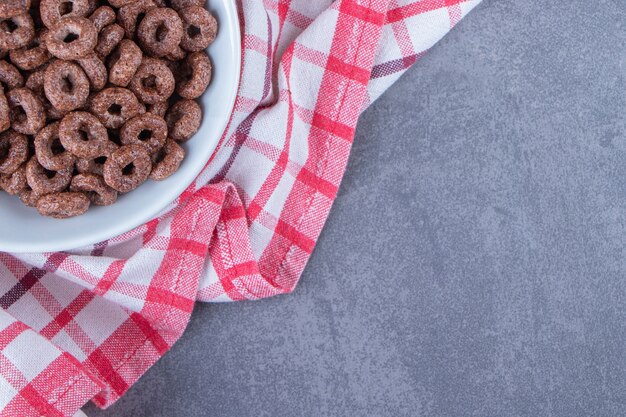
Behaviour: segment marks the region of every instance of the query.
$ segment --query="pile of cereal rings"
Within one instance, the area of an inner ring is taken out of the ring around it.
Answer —
[[[206,90],[212,78],[212,65],[205,50],[215,39],[218,27],[216,20],[205,8],[202,0],[0,0],[0,190],[19,197],[25,205],[36,208],[41,215],[65,219],[83,214],[93,205],[105,206],[115,203],[119,194],[128,193],[149,179],[161,181],[177,171],[186,154],[180,144],[190,139],[200,129],[202,110],[196,101]]]

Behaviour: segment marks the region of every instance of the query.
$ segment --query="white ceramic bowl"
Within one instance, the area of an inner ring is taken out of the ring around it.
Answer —
[[[107,207],[92,207],[85,215],[71,219],[57,220],[40,216],[35,209],[24,206],[18,199],[0,191],[0,252],[43,252],[68,250],[96,243],[124,233],[154,218],[189,186],[201,171],[213,153],[226,127],[232,111],[239,82],[241,63],[241,48],[240,29],[234,0],[208,0],[208,8],[219,21],[218,39],[207,49],[213,64],[213,77],[210,87],[201,100],[204,112],[202,125],[198,133],[184,145],[187,155],[178,172],[163,182],[148,181],[132,192],[119,198],[114,205]]]

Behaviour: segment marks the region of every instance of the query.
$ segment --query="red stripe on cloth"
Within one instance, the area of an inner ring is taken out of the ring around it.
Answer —
[[[129,387],[125,381],[116,370],[101,348],[96,348],[89,356],[87,360],[100,375],[102,375],[102,379],[107,382],[110,387],[114,390],[117,395],[122,395]]]
[[[162,355],[169,350],[170,346],[161,336],[158,331],[153,328],[149,322],[138,313],[131,314],[131,318],[143,333],[146,337],[152,344],[160,355]]]
[[[327,69],[364,85],[367,85],[370,79],[370,71],[367,69],[361,68],[355,65],[349,64],[331,55],[328,60],[326,67]]]
[[[58,410],[48,403],[47,399],[42,396],[31,384],[29,384],[20,391],[19,395],[31,405],[38,412],[43,416],[50,417],[65,417],[63,413]]]
[[[338,187],[326,180],[320,178],[305,168],[302,168],[297,176],[297,180],[307,185],[320,192],[329,198],[334,199],[338,190]]]
[[[94,289],[94,293],[101,296],[108,292],[112,285],[116,282],[123,270],[126,262],[123,260],[116,260],[109,265],[102,278]],[[148,241],[152,239],[153,234]],[[146,233],[147,236],[150,233]]]
[[[439,9],[456,5],[467,1],[469,0],[421,0],[423,1],[414,2],[404,6],[389,10],[387,14],[387,23],[393,23],[402,20],[404,20],[417,15],[433,11]]]
[[[359,4],[354,0],[349,0],[347,1],[343,1],[340,6],[339,11],[363,21],[376,25],[382,25],[385,20],[385,14]]]
[[[28,326],[21,322],[17,321],[8,326],[0,332],[0,350],[4,349],[16,338],[22,333],[28,329]]]
[[[275,232],[287,239],[293,244],[297,246],[303,250],[308,253],[312,253],[315,244],[314,240],[306,236],[296,228],[287,223],[281,219],[279,219],[276,225]]]
[[[355,132],[355,128],[344,124],[330,118],[316,111],[313,116],[312,123],[313,126],[335,135],[347,141],[352,142]]]
[[[159,304],[173,307],[190,314],[193,309],[194,305],[194,300],[189,299],[165,289],[155,287],[151,285],[146,297],[146,301]]]

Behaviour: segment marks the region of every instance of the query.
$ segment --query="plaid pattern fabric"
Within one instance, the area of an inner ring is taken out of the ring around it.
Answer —
[[[238,5],[243,34],[243,73],[232,119],[216,153],[198,179],[157,219],[112,240],[70,252],[37,254],[0,254],[0,408],[3,416],[71,416],[90,399],[103,408],[117,400],[183,333],[196,300],[215,302],[258,299],[292,291],[315,245],[343,177],[359,114],[481,0],[264,0],[241,0]]]

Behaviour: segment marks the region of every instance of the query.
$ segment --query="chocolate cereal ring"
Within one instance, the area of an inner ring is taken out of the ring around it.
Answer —
[[[152,163],[146,147],[142,145],[134,144],[132,145],[125,145],[114,152],[104,165],[104,178],[107,185],[120,192],[125,193],[133,190],[146,181],[150,174],[152,167]]]
[[[176,84],[172,72],[163,60],[151,58],[144,58],[141,65],[137,71],[130,84],[130,88],[143,103],[150,104],[166,101],[170,98],[174,91]]]
[[[218,26],[216,20],[204,7],[191,5],[180,10],[179,14],[183,24],[183,35],[180,46],[184,49],[191,52],[196,52],[204,50],[214,41],[217,35]]]
[[[166,113],[169,108],[169,103],[165,101],[161,102],[159,102],[146,106],[148,107],[147,111],[151,113],[160,117],[165,117]]]
[[[163,180],[171,176],[177,171],[185,157],[185,150],[177,143],[171,139],[167,139],[165,146],[159,151],[155,155],[153,159],[154,165],[150,177],[152,180],[159,181]]]
[[[116,202],[118,192],[107,185],[102,177],[94,174],[80,174],[73,177],[70,187],[70,191],[77,192],[83,192],[90,200],[92,204],[99,206],[108,206]]]
[[[36,135],[34,142],[35,150],[35,154],[40,164],[45,168],[49,170],[56,171],[73,167],[77,158],[69,152],[61,143],[59,135],[59,122],[55,122],[47,126]]]
[[[68,61],[56,60],[46,68],[44,79],[44,87],[46,96],[53,106],[62,111],[71,111],[81,107],[85,104],[90,92],[90,83],[85,73],[79,65]]]
[[[121,42],[109,59],[109,81],[113,84],[123,87],[127,87],[141,64],[143,55],[142,51],[132,40],[124,39]]]
[[[136,116],[141,113],[142,108],[135,95],[130,90],[117,87],[112,87],[101,91],[95,95],[91,101],[90,107],[93,114],[96,115],[103,125],[109,129],[118,129],[128,120]]]
[[[114,23],[116,19],[116,13],[111,7],[107,6],[101,6],[94,11],[89,17],[89,18],[93,23],[97,31],[99,32],[105,27],[109,25]]]
[[[118,22],[124,29],[127,38],[132,39],[134,38],[138,25],[143,20],[142,16],[145,16],[149,10],[156,8],[158,6],[151,0],[139,0],[128,4],[120,8],[118,12]]]
[[[80,111],[70,113],[63,118],[59,126],[59,135],[62,146],[77,157],[87,159],[105,155],[111,150],[111,147],[106,129],[100,122],[97,117],[89,113]]]
[[[46,27],[50,28],[53,26],[63,18],[72,17],[84,17],[88,15],[90,11],[90,5],[88,0],[41,0],[40,7],[39,9],[42,22]]]
[[[0,174],[0,188],[6,192],[11,195],[17,195],[23,191],[27,188],[26,172],[25,168],[27,164],[22,164],[14,173],[7,175]]]
[[[77,192],[64,192],[60,193],[54,193],[45,195],[39,198],[36,203],[36,208],[41,215],[58,219],[65,219],[78,216],[84,214],[88,209],[90,205],[90,200],[85,194]]]
[[[50,58],[44,43],[42,41],[45,37],[45,31],[41,31],[33,40],[30,44],[25,47],[11,50],[9,54],[11,62],[19,68],[26,71],[31,71],[42,66],[49,62]]]
[[[120,130],[120,137],[122,144],[126,145],[133,144],[141,144],[146,146],[150,155],[162,148],[167,138],[168,130],[167,125],[164,119],[151,113],[144,113],[128,121]]]
[[[0,49],[9,50],[20,48],[28,45],[33,39],[35,35],[35,31],[33,19],[29,14],[25,12],[11,17],[0,20]]]
[[[10,115],[10,110],[6,96],[4,92],[4,88],[0,85],[0,132],[3,132],[9,129],[11,124]]]
[[[110,54],[117,46],[124,37],[124,29],[117,24],[112,24],[107,26],[100,32],[95,50],[96,54],[103,60],[110,55]]]
[[[80,65],[90,82],[92,91],[100,91],[105,87],[108,81],[108,75],[106,67],[102,61],[98,57],[94,52],[75,61]]]
[[[49,120],[59,120],[68,112],[59,110],[52,105],[45,95],[44,83],[45,73],[45,69],[39,69],[36,71],[31,73],[28,78],[25,87],[31,90],[39,97],[40,97],[45,110],[46,116]]]
[[[9,18],[25,12],[29,10],[31,6],[31,0],[0,0],[0,18]]]
[[[2,60],[0,62],[0,81],[7,91],[8,90],[18,88],[24,86],[24,79],[19,70],[13,65],[6,61]]]
[[[132,3],[136,1],[137,0],[108,0],[109,4],[114,7],[117,8],[121,8]]]
[[[98,33],[93,23],[89,19],[82,17],[68,17],[60,20],[53,26],[50,29],[45,40],[48,49],[51,54],[59,59],[68,60],[72,60],[84,57],[94,50],[98,40]]]
[[[89,159],[78,159],[75,166],[77,171],[82,174],[92,174],[102,176],[104,169],[104,165],[109,157],[105,156],[98,156],[100,157]],[[117,149],[117,146],[113,144],[115,146],[110,149]]]
[[[28,142],[27,137],[12,130],[11,130],[0,135],[0,174],[9,175],[13,173],[27,160],[29,151],[28,146]]]
[[[175,62],[184,60],[187,56],[187,52],[179,46],[176,46],[173,50],[168,53],[164,58],[168,59],[167,60]],[[170,69],[172,69],[171,66]]]
[[[184,142],[188,140],[199,130],[202,119],[202,111],[200,105],[196,102],[192,100],[181,100],[172,106],[168,111],[166,115],[166,120],[169,131],[169,136],[176,141],[180,142]]]
[[[26,88],[20,88],[9,91],[7,95],[8,104],[10,109],[10,118],[12,122],[12,128],[18,132],[27,135],[34,135],[45,126],[46,119],[43,105],[40,99],[30,90]]]
[[[178,73],[179,77],[177,84],[176,92],[182,97],[188,99],[195,99],[199,97],[205,92],[209,85],[212,77],[212,66],[208,56],[204,51],[191,53],[186,59],[183,66]]]
[[[58,192],[65,190],[70,184],[72,176],[72,169],[68,168],[57,171],[50,171],[45,169],[39,162],[36,157],[32,157],[26,165],[26,176],[28,184],[32,190],[40,194],[44,194]]]
[[[204,7],[206,0],[170,0],[171,7],[176,10],[180,11],[190,6],[197,6]]]
[[[179,15],[175,10],[167,8],[153,8],[148,11],[143,19],[138,26],[137,33],[139,40],[145,51],[157,57],[163,57],[176,48],[181,42],[183,35],[183,24]]]

